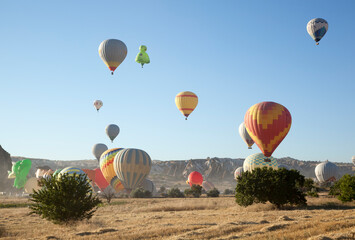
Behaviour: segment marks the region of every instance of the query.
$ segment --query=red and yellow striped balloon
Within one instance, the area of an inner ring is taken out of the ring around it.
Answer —
[[[175,102],[177,107],[182,113],[186,118],[187,121],[187,118],[196,107],[198,103],[198,98],[193,92],[187,91],[186,91],[178,93],[175,98]]]
[[[244,122],[248,133],[266,157],[270,157],[274,151],[282,141],[288,133],[290,129],[292,121],[291,115],[287,108],[277,103],[273,102],[261,102],[250,107],[246,113],[244,118]]]

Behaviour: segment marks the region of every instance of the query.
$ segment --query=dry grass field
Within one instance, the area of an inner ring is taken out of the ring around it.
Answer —
[[[29,209],[25,207],[11,208],[0,208],[0,238],[5,239],[133,239],[251,239],[255,240],[262,239],[355,239],[355,203],[343,204],[335,199],[324,196],[320,198],[309,198],[307,209],[276,210],[270,204],[258,204],[246,208],[240,207],[234,202],[234,197],[206,198],[191,198],[179,199],[163,198],[141,199],[115,199],[111,205],[106,205],[99,208],[92,219],[78,224],[62,226],[53,224],[35,215],[28,215]],[[22,203],[26,205],[27,199],[10,199],[0,198],[0,204]]]

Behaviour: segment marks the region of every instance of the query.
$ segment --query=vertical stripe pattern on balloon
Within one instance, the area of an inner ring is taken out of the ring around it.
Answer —
[[[100,169],[104,177],[109,184],[114,188],[116,192],[118,192],[124,189],[123,185],[122,184],[117,177],[113,165],[114,159],[118,152],[122,150],[124,148],[114,148],[108,150],[103,153],[102,154],[100,160]]]

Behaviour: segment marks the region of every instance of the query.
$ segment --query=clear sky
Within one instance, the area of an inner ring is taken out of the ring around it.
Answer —
[[[254,144],[253,150],[248,150],[238,133],[238,127],[249,107],[263,101],[275,101],[289,109],[293,120],[290,132],[272,155],[277,158],[288,156],[302,160],[349,162],[355,151],[355,43],[355,1],[308,1],[254,1],[228,0],[221,1],[191,0],[161,1],[56,1],[1,1],[0,8],[1,51],[0,66],[1,93],[0,144],[13,156],[21,156],[59,160],[94,159],[90,149],[96,143],[105,143],[109,147],[139,148],[144,150],[155,160],[184,160],[194,158],[219,157],[242,158],[260,151]],[[98,55],[98,46],[104,40],[111,38],[119,39],[127,45],[128,55],[113,77]],[[192,91],[199,96],[199,104],[186,122],[174,104],[175,95],[182,91]],[[328,32],[317,47],[306,31],[307,21],[317,17],[325,18],[329,24]],[[151,63],[142,68],[134,60],[140,44],[147,45]],[[105,134],[105,126],[112,123],[117,124],[122,131],[112,144]],[[99,98],[105,103],[98,114],[92,102]]]

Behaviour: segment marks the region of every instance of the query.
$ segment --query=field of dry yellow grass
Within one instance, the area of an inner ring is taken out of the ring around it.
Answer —
[[[246,239],[252,240],[265,239],[355,239],[355,203],[343,204],[338,200],[324,196],[320,198],[308,198],[308,209],[275,210],[271,204],[258,204],[245,208],[238,206],[235,202],[234,197],[204,198],[186,198],[182,199],[162,198],[140,199],[115,199],[111,205],[106,205],[98,209],[91,220],[72,225],[63,226],[54,224],[43,219],[36,215],[28,215],[29,209],[24,206],[15,208],[0,208],[0,238],[5,239],[134,239]],[[26,204],[28,199],[10,199],[2,197],[0,203],[6,204],[19,203]]]

